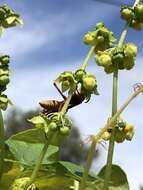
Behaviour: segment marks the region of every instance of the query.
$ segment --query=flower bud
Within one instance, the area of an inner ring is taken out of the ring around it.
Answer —
[[[134,16],[134,13],[132,9],[130,8],[123,8],[121,11],[121,18],[127,21],[128,22],[132,20]]]
[[[104,23],[102,22],[100,22],[96,24],[96,29],[98,29],[104,27]]]
[[[58,127],[56,123],[55,122],[51,122],[48,127],[49,127],[49,129],[53,131],[57,130],[57,126]]]
[[[85,35],[83,39],[84,43],[88,45],[92,45],[90,46],[96,45],[96,33],[94,30],[93,32],[89,32],[86,34]]]
[[[143,22],[143,3],[140,3],[136,5],[134,9],[136,20],[137,18],[137,21]]]
[[[109,65],[109,66],[104,67],[104,71],[108,74],[112,73],[113,71],[113,65]]]
[[[119,130],[118,128],[115,130],[115,134],[114,138],[117,143],[122,143],[125,139],[125,134],[123,130]]]
[[[131,57],[135,57],[137,54],[137,46],[132,43],[127,43],[129,44],[126,44],[124,48],[124,52],[125,56]]]
[[[7,85],[8,84],[10,80],[9,81],[9,76],[7,75],[4,75],[0,76],[0,85],[3,86]]]
[[[86,74],[85,70],[81,69],[80,69],[75,72],[75,76],[76,80],[81,81],[82,79]]]
[[[63,126],[65,127],[61,127],[60,130],[60,134],[64,135],[68,135],[70,131],[69,127]]]
[[[139,31],[142,29],[143,25],[143,23],[141,23],[135,20],[132,20],[131,25],[130,23],[130,27],[131,27],[136,30]]]
[[[127,132],[125,136],[126,140],[131,141],[134,135],[134,132]]]
[[[110,139],[111,135],[111,133],[110,133],[107,131],[103,133],[102,138],[103,140],[108,141]]]
[[[134,62],[134,58],[132,57],[133,58],[128,57],[124,57],[124,62],[123,60],[124,68],[128,70],[129,70],[133,68],[135,63]]]
[[[91,76],[86,76],[84,77],[82,83],[83,81],[83,86],[86,90],[90,91],[94,90],[94,89],[96,86],[96,81],[95,77]]]
[[[112,65],[112,60],[110,54],[109,54],[105,52],[106,53],[104,53],[100,55],[97,54],[99,53],[95,54],[96,63],[100,66],[106,67],[107,66]]]

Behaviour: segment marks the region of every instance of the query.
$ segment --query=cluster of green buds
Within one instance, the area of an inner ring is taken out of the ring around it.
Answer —
[[[120,120],[117,121],[115,128],[115,134],[114,138],[115,142],[120,143],[124,142],[126,140],[131,141],[134,135],[134,126],[130,124],[129,124],[124,121],[120,119]],[[103,133],[102,138],[102,139],[108,141],[111,137],[112,129],[113,128],[109,129],[105,132]]]
[[[79,69],[74,72],[67,71],[61,74],[55,81],[57,83],[61,83],[61,88],[62,92],[64,92],[68,90],[70,92],[74,92],[78,89],[80,93],[82,93],[84,95],[85,99],[89,99],[90,98],[92,94],[98,95],[97,87],[97,83],[96,78],[94,75],[88,73],[84,70],[83,69]],[[80,85],[80,90],[79,88]]]
[[[9,81],[9,56],[7,55],[4,55],[0,56],[0,109],[5,110],[6,110],[7,106],[8,106],[9,100],[6,95],[3,94],[3,91],[5,91],[8,83],[9,83],[10,79]]]
[[[36,128],[39,128],[43,129],[44,133],[45,133],[47,138],[50,143],[51,144],[57,146],[61,144],[70,133],[71,127],[72,127],[72,123],[70,119],[65,115],[64,115],[59,112],[54,112],[56,113],[52,113],[47,116],[45,114],[41,114],[32,118],[33,119],[27,120],[34,124]]]
[[[97,51],[96,55],[95,53],[95,58],[97,65],[104,67],[104,71],[107,73],[112,73],[114,69],[114,67],[115,63],[118,67],[118,69],[124,70],[123,69],[129,70],[133,68],[135,63],[135,58],[137,54],[137,46],[136,46],[132,43],[128,43],[124,45],[123,48],[114,48],[104,51]]]
[[[109,29],[104,26],[104,23],[101,22],[96,24],[95,30],[91,31],[86,34],[85,35],[83,39],[84,43],[88,45],[93,46],[95,47],[95,51],[102,50],[102,51],[109,48],[113,47],[114,42],[115,44],[116,39],[113,34],[113,32],[109,30]]]
[[[16,26],[17,23],[21,25],[22,27],[23,25],[23,21],[20,17],[20,15],[16,14],[8,5],[4,4],[3,6],[0,6],[0,30],[1,34],[3,32],[5,28],[13,27]]]
[[[129,23],[130,27],[134,28],[136,30],[141,30],[143,26],[143,3],[141,2],[139,3],[134,7],[125,6],[121,8],[121,18],[125,20],[126,20],[127,23]]]

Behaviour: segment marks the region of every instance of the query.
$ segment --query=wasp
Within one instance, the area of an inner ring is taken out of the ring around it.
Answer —
[[[61,91],[58,87],[56,83],[54,83],[54,85],[60,94],[63,98],[64,99],[63,101],[53,100],[46,100],[39,102],[40,106],[44,109],[43,110],[42,112],[47,115],[51,113],[62,111],[61,110],[67,98]],[[77,89],[76,92],[73,94],[69,105],[68,108],[69,109],[78,105],[82,103],[85,99],[84,94],[80,92]]]

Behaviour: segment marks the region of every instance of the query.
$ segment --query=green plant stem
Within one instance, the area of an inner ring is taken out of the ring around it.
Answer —
[[[0,179],[2,177],[3,171],[4,161],[5,147],[5,140],[4,131],[4,127],[3,118],[1,110],[0,111]]]
[[[109,142],[109,145],[107,158],[105,174],[104,182],[104,186],[103,190],[108,190],[109,188],[109,183],[111,174],[112,166],[113,157],[114,149],[115,141],[114,143],[115,130],[113,129],[112,131],[111,138]],[[118,69],[117,65],[114,66],[113,77],[113,86],[112,103],[112,117],[114,116],[117,111],[117,105],[118,89]],[[117,48],[122,48],[124,42],[126,37],[129,26],[129,22],[128,24],[126,24],[120,38],[119,42],[117,46]],[[139,0],[136,0],[133,6],[133,7],[136,6],[137,3],[139,3]]]
[[[90,169],[95,155],[96,149],[96,142],[93,140],[92,140],[90,148],[88,154],[86,163],[84,169],[83,176],[80,183],[79,190],[84,190],[85,186],[86,188],[86,183]]]
[[[81,68],[81,69],[85,70],[92,55],[95,49],[95,48],[96,47],[92,46],[89,51],[87,55]]]
[[[38,159],[35,167],[30,178],[30,184],[27,184],[26,188],[32,184],[35,180],[38,174],[38,172],[40,168],[42,162],[48,148],[49,144],[49,142],[46,142],[44,146]]]
[[[114,124],[116,120],[125,109],[140,93],[143,93],[143,87],[142,87],[136,91],[129,97],[127,99],[124,103],[116,113],[103,128],[101,128],[100,132],[94,137],[96,142],[100,141],[100,138],[101,140],[103,134],[105,133],[103,132],[106,132],[108,128],[113,127],[114,127]]]
[[[73,93],[69,93],[69,94],[60,112],[63,116],[65,114],[67,110],[72,97]]]

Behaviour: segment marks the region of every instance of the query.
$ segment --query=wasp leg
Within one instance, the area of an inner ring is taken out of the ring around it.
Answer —
[[[55,82],[53,83],[55,87],[63,98],[65,100],[68,98],[64,95]]]

